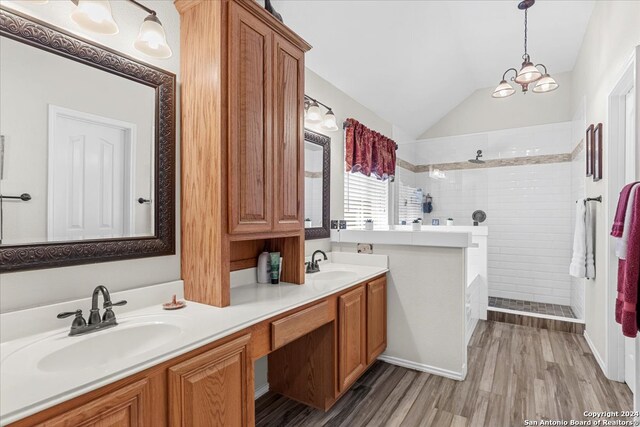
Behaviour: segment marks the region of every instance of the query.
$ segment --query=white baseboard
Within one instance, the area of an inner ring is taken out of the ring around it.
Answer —
[[[269,384],[267,383],[265,384],[264,384],[255,388],[254,396],[254,400],[256,400],[265,394],[269,391]]]
[[[586,329],[585,330],[583,334],[583,335],[592,353],[604,375],[607,376],[607,366],[603,360],[599,352],[598,352],[589,336]]]
[[[422,364],[395,357],[380,355],[378,359],[387,363],[419,371],[437,375],[456,380],[463,381],[466,376],[463,372],[457,372],[436,367],[430,365]]]

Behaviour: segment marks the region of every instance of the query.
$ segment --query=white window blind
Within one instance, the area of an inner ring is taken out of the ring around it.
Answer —
[[[354,229],[364,229],[364,224],[367,219],[372,219],[375,227],[389,224],[388,203],[388,191],[389,185],[388,181],[381,181],[373,177],[368,177],[359,173],[354,173],[345,172],[344,189],[344,218],[347,223],[347,228]]]

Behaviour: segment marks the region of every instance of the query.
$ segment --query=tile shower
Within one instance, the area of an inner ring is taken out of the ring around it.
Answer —
[[[577,144],[571,121],[553,124],[418,141],[399,145],[398,158],[411,160],[400,177],[433,196],[433,212],[424,215],[424,224],[430,224],[435,217],[442,223],[448,218],[453,218],[456,225],[472,225],[471,213],[479,208],[487,212],[487,219],[482,225],[489,226],[488,253],[488,271],[489,305],[501,309],[525,311],[539,315],[581,318],[585,290],[569,276],[575,200],[584,190],[576,187],[581,180],[573,177],[581,172],[580,151],[575,149]],[[491,161],[490,165],[475,165],[466,161],[475,156],[476,150],[483,150],[484,160]]]

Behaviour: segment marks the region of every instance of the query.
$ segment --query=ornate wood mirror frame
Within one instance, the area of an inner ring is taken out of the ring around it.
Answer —
[[[155,89],[155,119],[154,212],[154,235],[147,237],[134,237],[0,246],[0,272],[47,268],[72,265],[175,254],[175,95],[176,79],[174,74],[137,61],[130,57],[83,39],[30,17],[0,7],[0,35],[81,63],[148,86]]]
[[[323,165],[322,172],[323,176],[322,191],[322,227],[305,228],[305,239],[310,240],[330,237],[330,165],[331,161],[330,154],[330,148],[331,138],[327,136],[305,129],[304,134],[305,142],[309,142],[321,146],[323,150]]]

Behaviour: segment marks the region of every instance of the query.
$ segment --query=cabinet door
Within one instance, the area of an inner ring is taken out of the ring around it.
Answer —
[[[382,277],[374,280],[367,284],[367,364],[372,363],[378,355],[382,353],[386,347],[387,317],[386,278]]]
[[[229,89],[228,93],[229,113],[228,140],[228,212],[230,233],[259,232],[270,231],[272,227],[272,176],[273,172],[272,155],[272,88],[271,73],[273,33],[267,26],[236,3],[229,2],[229,67],[228,71]]]
[[[151,422],[145,417],[149,416],[145,407],[145,401],[148,391],[148,379],[143,379],[112,392],[45,422],[42,426],[53,427],[73,426],[90,427],[126,427],[151,426]]]
[[[303,228],[304,175],[304,134],[303,115],[304,93],[304,53],[280,36],[274,35],[274,74],[273,78],[274,102],[273,128],[274,132],[273,148],[274,152],[274,230],[299,230]]]
[[[253,393],[253,368],[248,351],[250,334],[243,336],[172,367],[168,369],[169,425],[175,427],[208,427],[221,426],[228,427],[253,425],[254,414]]]
[[[366,331],[366,315],[365,292],[364,286],[361,286],[339,297],[339,391],[341,392],[349,387],[360,375],[366,369],[366,341],[365,337]]]

